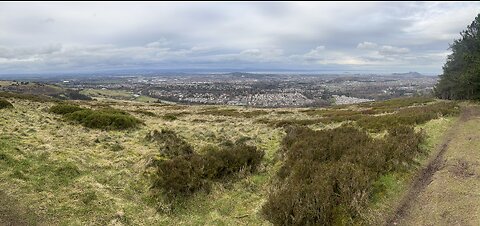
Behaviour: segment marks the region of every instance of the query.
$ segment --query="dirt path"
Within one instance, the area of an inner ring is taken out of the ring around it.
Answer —
[[[10,197],[2,191],[0,191],[0,226],[15,226],[34,225],[38,225],[37,218],[25,207],[21,207],[18,202]]]
[[[480,107],[465,106],[462,110],[459,121],[445,134],[444,140],[437,150],[436,154],[426,167],[423,168],[416,177],[412,186],[394,215],[387,221],[387,225],[480,225],[480,117]]]

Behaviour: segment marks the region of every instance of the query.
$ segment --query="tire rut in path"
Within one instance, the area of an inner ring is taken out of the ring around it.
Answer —
[[[472,118],[478,113],[470,107],[465,107],[462,111],[459,119],[453,127],[449,129],[445,135],[437,153],[433,160],[428,163],[416,176],[413,183],[409,189],[408,193],[404,197],[399,206],[392,216],[388,219],[386,225],[397,225],[398,222],[406,216],[413,203],[418,196],[433,180],[433,176],[437,171],[441,169],[444,163],[443,157],[448,148],[448,146],[451,140],[453,135],[463,124],[465,122]]]

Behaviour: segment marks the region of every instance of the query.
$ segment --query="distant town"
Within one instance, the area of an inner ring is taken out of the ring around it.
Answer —
[[[96,76],[88,77],[62,78],[30,81],[25,79],[1,86],[0,90],[28,92],[24,86],[30,87],[32,94],[38,93],[38,88],[32,88],[31,83],[35,83],[49,94],[55,94],[55,87],[64,88],[77,91],[94,97],[109,96],[105,90],[118,92],[122,95],[110,95],[114,98],[132,100],[141,96],[149,97],[149,101],[182,103],[187,104],[209,104],[266,107],[304,107],[338,105],[380,100],[406,96],[425,95],[431,94],[434,85],[437,81],[437,77],[424,75],[414,72],[385,75],[367,74],[344,75],[338,74],[307,75],[303,74],[269,74],[235,73],[211,74],[135,75]],[[50,89],[44,87],[46,83]]]

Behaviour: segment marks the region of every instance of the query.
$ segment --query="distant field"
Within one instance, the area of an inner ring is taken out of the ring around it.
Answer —
[[[8,86],[12,84],[15,84],[11,81],[0,81],[0,86]]]
[[[413,114],[418,117],[419,112],[405,109],[421,109],[434,106],[443,107],[443,102],[431,99],[404,99],[381,103],[345,106],[327,109],[258,109],[242,107],[208,106],[190,106],[143,103],[152,100],[142,96],[133,101],[123,101],[110,99],[114,97],[130,99],[133,94],[122,91],[102,90],[84,90],[83,94],[101,97],[96,101],[76,101],[81,107],[97,109],[109,107],[126,111],[144,122],[139,128],[121,131],[90,129],[66,120],[62,116],[47,112],[54,103],[41,103],[28,100],[13,99],[14,109],[1,109],[0,126],[2,133],[0,137],[0,188],[9,197],[30,208],[32,217],[49,224],[88,225],[111,225],[115,224],[138,225],[271,225],[261,213],[262,206],[266,201],[272,185],[283,162],[279,153],[285,133],[284,126],[301,124],[316,130],[334,128],[346,123],[354,123],[357,127],[356,121],[397,114]],[[245,137],[252,138],[247,142],[266,153],[258,171],[227,182],[214,181],[209,192],[199,192],[174,204],[152,200],[150,192],[149,165],[159,154],[158,146],[144,139],[152,130],[168,129],[175,132],[201,154],[205,147],[228,141],[235,141]],[[410,168],[409,172],[388,174],[380,179],[386,188],[368,205],[372,213],[365,216],[367,222],[382,222],[382,215],[392,211],[399,196],[407,185],[415,168]],[[431,151],[438,143],[443,133],[455,120],[454,116],[442,117],[439,113],[435,115],[421,115],[420,125],[409,121],[398,121],[398,123],[413,123],[417,130],[423,128],[428,136],[424,148]],[[373,137],[382,137],[385,132],[376,130],[384,127],[366,122],[365,126]],[[453,107],[445,104],[445,110]]]
[[[142,95],[138,96],[139,97],[134,96],[134,93],[123,90],[98,89],[86,89],[79,92],[82,94],[87,95],[93,97],[97,97],[108,98],[119,99],[132,100],[142,102],[153,102],[157,100],[157,99]]]

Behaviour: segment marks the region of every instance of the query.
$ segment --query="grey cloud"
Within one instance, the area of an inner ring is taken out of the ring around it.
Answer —
[[[383,55],[390,55],[405,54],[410,52],[411,51],[407,48],[396,47],[387,45],[386,46],[382,46],[379,51],[380,54]]]
[[[379,46],[375,43],[369,42],[361,42],[363,43],[359,43],[357,46],[358,49],[375,49]]]
[[[480,3],[378,2],[349,3],[313,2],[247,2],[219,3],[131,2],[114,4],[105,2],[43,3],[0,3],[0,68],[4,72],[43,71],[70,71],[100,68],[173,68],[202,67],[215,69],[228,68],[246,68],[286,67],[319,70],[324,68],[351,69],[400,69],[433,72],[440,72],[446,56],[448,45],[471,22],[478,12]]]

